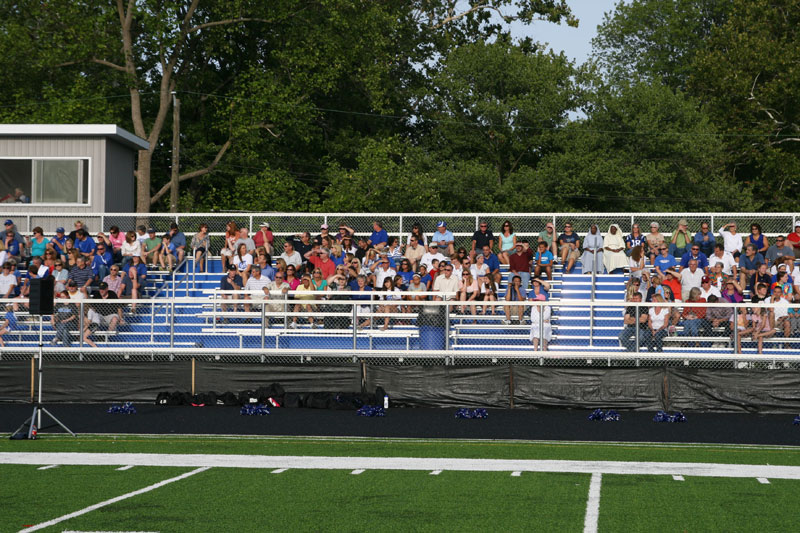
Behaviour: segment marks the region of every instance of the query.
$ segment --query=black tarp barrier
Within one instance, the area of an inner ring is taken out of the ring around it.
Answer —
[[[217,392],[249,390],[276,382],[281,384],[285,390],[292,392],[357,392],[361,391],[361,364],[323,366],[317,365],[288,365],[234,364],[198,361],[196,365],[195,391],[213,391]]]
[[[503,366],[470,367],[458,366],[382,366],[366,365],[366,389],[372,391],[378,386],[382,386],[390,396],[391,401],[411,406],[444,407],[460,406],[467,407],[494,407],[505,408],[510,406],[509,367]]]
[[[794,413],[800,412],[800,373],[796,370],[714,369],[692,369],[666,368],[668,409],[725,412]]]
[[[609,408],[639,410],[662,410],[663,399],[664,370],[660,368],[560,368],[529,366],[513,366],[514,406],[524,408],[541,407],[592,408]]]
[[[29,401],[31,394],[31,363],[29,359],[28,361],[3,361],[0,365],[0,401]]]

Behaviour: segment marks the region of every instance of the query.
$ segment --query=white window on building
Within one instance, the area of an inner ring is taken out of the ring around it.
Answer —
[[[43,159],[0,159],[0,202],[15,202],[41,204],[88,204],[89,182],[89,159]]]

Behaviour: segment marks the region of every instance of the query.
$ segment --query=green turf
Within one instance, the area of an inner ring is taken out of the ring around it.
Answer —
[[[342,456],[448,457],[461,458],[532,459],[694,462],[706,462],[736,464],[766,464],[800,466],[800,447],[774,447],[713,445],[568,443],[546,442],[388,439],[253,438],[185,437],[166,436],[153,438],[134,436],[129,437],[87,436],[77,438],[48,436],[35,441],[11,441],[0,438],[0,452],[19,451],[130,453],[189,453]]]
[[[444,472],[436,477],[425,472],[369,471],[353,476],[349,471],[291,470],[273,475],[268,470],[220,469],[206,471],[159,489],[61,523],[53,530],[139,530],[169,532],[224,531],[472,531],[477,530],[514,531],[534,529],[544,531],[582,531],[589,475],[524,473],[514,478],[507,472]],[[85,505],[95,502],[88,496]]]
[[[770,484],[760,484],[755,478],[720,478],[686,477],[683,482],[673,480],[671,476],[603,475],[601,488],[599,531],[651,532],[655,531],[702,531],[707,532],[798,531],[797,509],[800,504],[800,484],[792,480],[770,480]]]
[[[65,466],[39,471],[37,466],[19,465],[0,465],[0,532],[18,531],[25,526],[43,522],[78,510],[93,504],[139,489],[190,470],[186,468],[139,467],[126,471],[116,471],[115,467]]]

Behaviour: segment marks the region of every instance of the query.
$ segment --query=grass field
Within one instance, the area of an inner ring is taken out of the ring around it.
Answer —
[[[0,440],[0,532],[31,530],[57,519],[43,531],[402,531],[538,530],[547,531],[796,531],[796,511],[800,500],[800,479],[780,479],[800,475],[800,448],[714,445],[618,444],[399,439],[143,437],[82,436],[78,438],[48,437],[35,441]],[[603,469],[618,462],[691,469],[694,463],[711,463],[708,472],[699,475],[619,474]],[[166,456],[166,466],[137,466],[119,469],[143,454],[197,454],[189,462],[213,458],[230,462],[226,467],[175,466],[169,462],[181,455]],[[63,463],[37,462],[45,456],[33,454],[79,452],[82,461],[91,462],[95,456],[100,464],[69,464],[71,454]],[[435,463],[462,465],[433,470],[412,466],[386,470],[379,465],[380,458],[393,458],[397,464]],[[566,461],[580,472],[527,471],[527,466],[550,461]],[[274,469],[258,465],[282,460],[291,455],[297,467]],[[784,472],[776,478],[754,478],[758,468]],[[519,470],[502,470],[493,459],[522,465]],[[372,457],[376,468],[345,468],[352,460],[368,466]],[[496,471],[473,471],[491,462]],[[595,480],[600,500],[590,497]],[[28,464],[3,464],[24,457]],[[330,459],[330,467],[313,466]],[[723,465],[761,465],[732,468]]]

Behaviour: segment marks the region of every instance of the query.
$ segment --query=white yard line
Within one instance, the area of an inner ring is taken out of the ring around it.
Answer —
[[[279,474],[284,472],[288,469],[284,468],[277,468],[279,469],[272,470],[271,473],[274,474]]]
[[[114,465],[189,467],[207,467],[273,469],[281,468],[294,469],[382,470],[461,471],[529,472],[594,473],[632,475],[671,475],[710,477],[787,479],[800,479],[800,467],[792,466],[698,463],[658,462],[576,461],[492,459],[372,457],[278,456],[248,455],[191,454],[79,453],[33,452],[27,453],[1,452],[0,464],[58,465]]]
[[[160,532],[146,531],[87,531],[69,530],[65,530],[61,533],[158,533]]]
[[[365,470],[366,469],[356,469],[351,472],[352,475],[358,475],[362,474]]]
[[[60,465],[56,464],[49,464],[51,465],[42,466],[36,469],[39,470],[47,470],[49,469],[56,468]]]
[[[757,480],[759,483],[764,484],[770,484],[770,480],[764,477],[758,477]]]
[[[134,465],[125,465],[127,466],[123,466],[116,469],[118,471],[126,471],[130,469],[134,468]]]
[[[597,533],[598,527],[602,474],[594,472],[591,477],[588,495],[586,512],[584,524],[584,533]]]
[[[521,475],[521,471],[515,471],[511,473],[512,478],[513,477],[520,477]]]
[[[437,475],[441,474],[442,470],[434,470],[430,472],[430,475],[439,476]]]
[[[101,508],[135,496],[154,490],[163,486],[186,478],[209,469],[211,467],[201,467],[191,471],[137,490],[93,505],[85,508],[33,526],[22,529],[19,533],[25,533],[39,530],[88,513]],[[78,463],[82,465],[88,463]],[[108,463],[98,463],[101,464],[110,464]]]
[[[674,475],[672,476],[675,481],[684,481],[684,477],[680,475]]]

